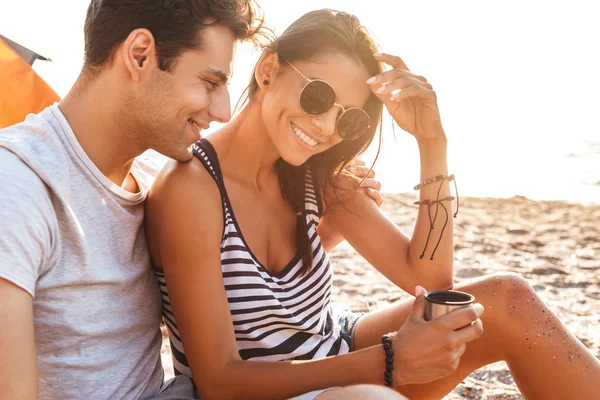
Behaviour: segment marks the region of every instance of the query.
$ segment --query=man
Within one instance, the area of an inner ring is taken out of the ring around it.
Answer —
[[[193,395],[193,386],[184,376],[164,387],[160,356],[161,336],[159,326],[161,318],[160,294],[151,267],[143,229],[144,202],[156,170],[136,156],[151,148],[178,161],[188,161],[192,156],[189,148],[212,121],[227,122],[230,118],[230,102],[227,87],[236,41],[257,39],[264,31],[253,0],[91,0],[85,23],[85,62],[81,73],[70,92],[60,103],[27,118],[25,122],[0,131],[0,322],[0,399],[53,399],[82,398],[96,399],[187,398]],[[330,230],[323,242],[336,243],[340,238]],[[367,191],[380,203],[379,192]]]
[[[237,40],[254,39],[261,31],[261,21],[251,0],[212,1],[208,0],[93,0],[88,8],[85,26],[85,60],[82,72],[64,100],[17,125],[0,131],[0,321],[0,399],[48,398],[131,399],[155,397],[163,390],[160,357],[161,335],[159,329],[161,310],[159,290],[151,270],[143,230],[144,200],[156,171],[136,157],[150,148],[182,162],[191,159],[189,148],[211,121],[226,122],[230,117],[230,102],[226,86]],[[176,382],[162,395],[181,399],[191,392],[191,384]]]

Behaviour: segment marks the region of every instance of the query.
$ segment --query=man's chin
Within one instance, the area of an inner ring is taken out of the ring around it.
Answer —
[[[181,157],[177,158],[177,161],[182,162],[187,162],[194,158],[194,157],[193,145],[184,150],[186,151],[181,154]]]
[[[164,156],[176,161],[181,162],[186,162],[190,161],[193,157],[193,150],[191,145],[187,148],[172,148],[167,151],[163,151],[155,150]]]
[[[193,157],[193,150],[192,145],[185,150],[186,151],[181,152],[176,156],[178,157],[172,157],[176,160],[180,162],[186,162],[190,161]]]

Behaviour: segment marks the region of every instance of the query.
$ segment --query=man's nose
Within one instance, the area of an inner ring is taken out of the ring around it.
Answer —
[[[216,121],[221,123],[225,123],[231,120],[231,110],[230,97],[228,89],[224,87],[224,90],[221,90],[214,94],[211,105],[209,108],[209,114],[212,121]]]

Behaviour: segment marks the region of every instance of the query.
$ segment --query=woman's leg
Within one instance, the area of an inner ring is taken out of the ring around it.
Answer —
[[[383,386],[371,385],[365,384],[363,385],[359,385],[349,386],[341,388],[329,390],[318,396],[316,400],[347,400],[351,399],[370,400],[406,400],[405,397],[390,389]]]
[[[402,386],[397,389],[410,399],[431,398],[442,398],[473,371],[485,365],[502,360],[506,361],[519,388],[526,398],[539,399],[591,399],[600,397],[600,363],[561,322],[542,301],[527,282],[517,274],[507,273],[487,276],[457,284],[454,289],[471,293],[486,308],[482,318],[484,333],[480,338],[467,344],[467,349],[456,372],[449,376],[427,384]],[[355,348],[359,349],[380,343],[382,335],[400,328],[412,309],[412,300],[406,300],[384,309],[370,313],[359,320],[355,336]]]

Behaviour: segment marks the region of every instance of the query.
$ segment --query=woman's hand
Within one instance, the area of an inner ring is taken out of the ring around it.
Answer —
[[[358,178],[357,183],[360,188],[362,188],[369,197],[374,200],[378,207],[382,207],[383,199],[380,192],[381,190],[381,182],[375,179],[375,172],[373,169],[366,166],[365,162],[355,157],[348,165],[346,169]]]
[[[380,192],[381,188],[381,183],[375,179],[375,171],[365,166],[365,164],[362,160],[355,158],[350,162],[346,168],[348,172],[355,176],[344,175],[341,179],[346,179],[348,188],[363,190],[366,195],[380,208],[383,202],[383,198]],[[340,243],[345,239],[336,226],[330,222],[325,211],[321,219],[318,227],[318,231],[321,242],[327,252],[331,251]],[[329,193],[324,194],[330,198],[335,198],[332,186],[328,185],[327,189]]]
[[[375,95],[383,102],[390,114],[401,128],[412,135],[418,140],[445,139],[445,135],[441,122],[436,93],[424,77],[411,73],[406,65],[400,57],[379,53],[374,56],[379,61],[390,65],[393,69],[381,73],[371,78],[367,81]]]
[[[425,306],[424,289],[418,286],[418,290],[411,314],[401,328],[392,339],[392,344],[394,352],[394,363],[397,367],[394,371],[394,385],[425,383],[447,376],[455,372],[466,349],[467,343],[476,339],[482,335],[483,331],[482,321],[478,318],[483,314],[483,306],[479,303],[456,310],[431,321],[425,321],[424,316]]]

